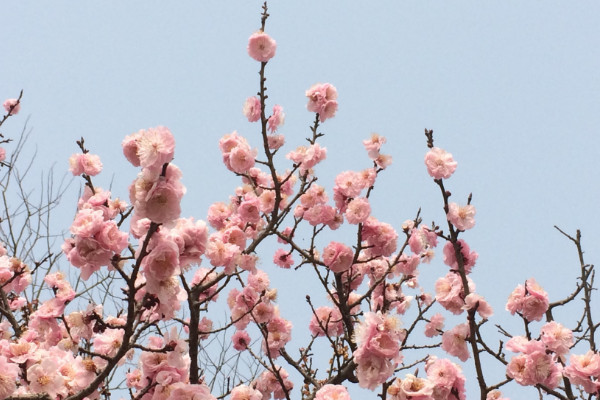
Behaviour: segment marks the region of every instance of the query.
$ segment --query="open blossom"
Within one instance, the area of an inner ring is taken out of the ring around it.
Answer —
[[[371,214],[371,208],[368,199],[363,197],[355,198],[348,203],[346,210],[346,217],[347,221],[351,224],[357,224],[365,222]]]
[[[261,105],[260,101],[257,97],[253,96],[254,97],[248,97],[245,102],[243,108],[243,112],[249,122],[255,122],[259,120],[261,115]]]
[[[377,160],[380,154],[380,149],[382,145],[386,142],[386,138],[377,134],[378,133],[373,133],[370,139],[363,140],[363,145],[367,151],[368,155],[371,160]]]
[[[337,273],[343,272],[347,270],[351,267],[354,257],[354,253],[350,247],[338,242],[332,241],[325,248],[323,252],[323,260],[325,264],[332,272]]]
[[[475,207],[471,205],[460,206],[456,203],[449,203],[449,210],[447,214],[447,218],[457,229],[462,230],[467,230],[473,228],[475,224],[475,220],[474,217],[476,213]]]
[[[10,396],[16,389],[16,383],[18,380],[20,369],[18,364],[9,363],[5,356],[0,355],[0,399],[4,399]]]
[[[429,400],[434,398],[432,396],[434,387],[433,383],[428,379],[416,377],[416,376],[408,373],[404,379],[397,378],[388,388],[387,393],[389,396],[390,400]]]
[[[314,313],[309,325],[309,329],[314,336],[340,336],[344,331],[341,315],[338,308],[334,308],[325,306],[315,309]]]
[[[441,334],[440,332],[444,325],[444,318],[442,314],[436,313],[430,318],[430,322],[426,324],[425,329],[425,336],[430,337],[430,338]]]
[[[236,387],[231,391],[231,395],[230,400],[262,400],[263,398],[261,392],[250,387],[245,385],[241,385]]]
[[[7,113],[11,115],[16,115],[20,110],[20,101],[17,99],[7,99],[3,104],[3,106]]]
[[[351,400],[350,396],[347,390],[344,386],[340,385],[326,384],[318,390],[315,396],[314,400]]]
[[[564,373],[574,384],[582,386],[587,393],[592,394],[597,394],[598,390],[598,382],[600,379],[600,354],[591,350],[589,350],[586,354],[580,355],[571,354],[569,364],[564,370]]]
[[[267,128],[270,133],[274,133],[280,126],[284,124],[285,119],[285,115],[283,112],[283,108],[279,105],[275,105],[273,108],[273,114],[269,117],[268,122],[268,128]]]
[[[306,95],[309,99],[307,107],[308,111],[315,112],[319,114],[320,119],[322,122],[334,116],[338,108],[337,97],[337,91],[335,87],[328,83],[323,84],[317,83],[306,91]]]
[[[85,174],[90,176],[94,176],[100,173],[103,166],[101,162],[100,157],[96,155],[88,153],[84,153],[82,154],[73,154],[69,159],[70,168],[69,169],[74,176]]]
[[[543,326],[541,329],[541,340],[549,350],[554,351],[564,361],[566,355],[574,344],[572,331],[556,321],[551,321]]]
[[[165,127],[159,126],[159,127],[142,130],[125,138],[122,143],[123,151],[126,157],[133,165],[151,169],[159,172],[163,165],[172,161],[174,154],[175,141],[171,132]]]
[[[434,147],[425,155],[425,162],[429,175],[436,179],[448,179],[454,172],[457,166],[457,162],[453,160],[452,155],[440,148]]]
[[[257,61],[262,62],[267,62],[275,56],[276,50],[276,41],[267,34],[261,31],[252,34],[249,38],[247,49],[248,53],[251,57]]]
[[[478,257],[478,253],[474,251],[470,251],[468,244],[462,239],[458,239],[458,244],[460,247],[460,252],[462,256],[464,269],[466,274],[470,273],[476,262]],[[450,270],[459,271],[459,266],[456,258],[456,254],[453,243],[449,241],[445,245],[443,250],[444,258],[444,263],[452,268]]]
[[[531,278],[526,281],[525,286],[519,284],[510,295],[505,309],[513,315],[518,312],[522,314],[528,321],[540,321],[547,310],[549,305],[549,301],[547,293],[538,285],[534,278]]]
[[[458,357],[461,361],[465,362],[470,356],[467,345],[467,340],[469,336],[469,323],[463,323],[443,333],[442,338],[442,349],[452,355]]]

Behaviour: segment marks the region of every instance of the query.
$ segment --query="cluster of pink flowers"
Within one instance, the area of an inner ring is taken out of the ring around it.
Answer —
[[[357,365],[357,376],[360,386],[372,390],[384,382],[392,375],[397,364],[402,361],[402,356],[400,352],[400,341],[404,338],[404,333],[398,326],[399,322],[396,317],[379,313],[370,312],[365,314],[365,319],[356,328],[355,333],[358,349],[353,353],[354,360]]]
[[[103,165],[102,164],[99,156],[94,154],[86,153],[80,154],[74,154],[70,157],[69,161],[70,167],[69,169],[74,176],[85,174],[89,176],[94,176],[100,173],[102,170]]]
[[[387,392],[389,400],[436,400],[440,399],[451,400],[462,400],[466,399],[465,386],[465,379],[459,366],[445,359],[438,359],[434,356],[430,356],[426,364],[426,368],[427,378],[420,378],[411,374],[406,375],[404,379],[397,378],[388,388]]]
[[[370,138],[363,141],[364,146],[367,151],[369,157],[379,168],[384,169],[391,165],[392,161],[391,156],[384,154],[380,154],[381,146],[386,142],[386,138],[375,133],[373,133]]]
[[[93,272],[98,271],[102,266],[107,266],[112,270],[112,261],[114,256],[120,254],[128,245],[128,234],[121,231],[114,220],[117,215],[125,210],[126,204],[117,199],[111,200],[109,192],[96,187],[93,192],[87,185],[80,200],[78,210],[70,230],[74,237],[65,239],[62,249],[70,263],[81,270],[82,279],[87,280]]]
[[[557,387],[562,376],[562,366],[558,362],[556,353],[546,350],[550,350],[542,341],[536,340],[529,340],[522,336],[517,336],[510,339],[506,344],[506,348],[510,351],[520,353],[512,358],[507,366],[506,372],[507,376],[514,379],[518,383],[525,386],[542,384],[552,389]]]
[[[469,274],[476,263],[478,257],[478,253],[470,250],[470,248],[467,243],[463,239],[459,239],[457,243],[460,248],[460,253],[462,257],[463,266],[466,274]],[[444,263],[449,266],[451,270],[459,271],[459,267],[454,246],[451,242],[447,242],[444,246],[443,252],[444,256]]]
[[[223,156],[223,161],[227,168],[232,171],[241,174],[248,172],[254,165],[257,153],[257,149],[252,149],[245,138],[239,135],[235,131],[230,134],[225,135],[219,142],[219,146]]]
[[[310,87],[306,92],[306,96],[309,100],[307,107],[308,111],[318,113],[319,117],[322,122],[334,116],[338,107],[337,98],[338,94],[336,88],[329,83],[317,83]]]
[[[511,294],[506,305],[506,310],[512,314],[519,313],[526,319],[529,321],[540,321],[547,310],[549,305],[549,301],[547,293],[538,284],[533,277],[525,281],[525,285],[518,285]]]
[[[286,157],[299,166],[299,170],[301,174],[312,173],[312,168],[322,161],[326,158],[327,150],[319,145],[318,142],[307,147],[305,146],[301,146],[286,155]]]

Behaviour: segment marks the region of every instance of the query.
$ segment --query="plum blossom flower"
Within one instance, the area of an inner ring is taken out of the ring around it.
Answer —
[[[5,356],[0,355],[0,399],[4,399],[10,396],[16,389],[16,384],[20,370],[19,366],[16,364],[8,362]]]
[[[430,322],[427,323],[425,329],[425,336],[430,337],[430,338],[441,334],[440,332],[444,325],[444,318],[442,314],[436,313],[430,318]]]
[[[351,400],[350,396],[346,388],[342,385],[326,384],[319,389],[316,393],[314,400]]]
[[[249,122],[255,122],[259,120],[261,115],[261,105],[260,101],[257,97],[253,96],[254,97],[248,97],[245,102],[243,108],[243,114],[245,115]]]
[[[458,244],[460,247],[460,252],[462,256],[464,269],[466,274],[469,274],[474,266],[478,258],[478,253],[474,251],[470,251],[468,244],[463,239],[459,239]],[[443,250],[444,258],[444,263],[452,268],[450,270],[459,271],[458,260],[457,262],[454,246],[449,240],[445,245]]]
[[[250,337],[248,333],[244,330],[239,330],[234,333],[232,340],[234,349],[238,351],[242,351],[247,349],[250,343]]]
[[[245,385],[241,385],[236,387],[231,391],[231,395],[230,400],[262,400],[263,397],[261,392],[250,387]]]
[[[387,392],[390,396],[390,400],[428,400],[434,398],[432,396],[434,387],[433,383],[427,379],[418,377],[408,373],[404,379],[397,378],[388,388]]]
[[[449,179],[456,169],[457,163],[453,159],[451,154],[440,148],[434,147],[425,155],[425,162],[429,175],[436,179]]]
[[[350,247],[338,242],[332,241],[325,248],[323,252],[323,261],[333,273],[338,273],[346,271],[351,267],[354,257],[354,253]]]
[[[347,221],[351,224],[357,224],[365,222],[371,214],[371,208],[368,199],[363,197],[355,198],[348,202],[346,210],[346,217]]]
[[[457,229],[462,230],[467,230],[473,228],[475,224],[475,221],[474,217],[476,213],[475,207],[471,205],[460,206],[456,203],[449,203],[449,210],[447,214],[447,218]]]
[[[69,161],[70,167],[69,169],[74,176],[85,174],[90,176],[94,176],[98,174],[102,171],[103,166],[99,156],[94,154],[86,153],[81,154],[74,154],[70,157]]]
[[[20,101],[17,99],[8,99],[4,101],[3,106],[6,111],[10,115],[16,115],[20,110]]]
[[[280,126],[284,124],[285,119],[285,115],[283,112],[283,108],[279,105],[275,105],[273,108],[273,114],[269,117],[268,122],[268,128],[267,128],[270,133],[274,133]]]
[[[338,108],[338,104],[336,100],[338,95],[335,87],[328,83],[323,84],[317,83],[309,88],[305,93],[309,100],[307,107],[308,111],[318,113],[319,117],[322,122],[334,116]]]
[[[547,310],[549,305],[549,301],[547,293],[538,285],[534,278],[531,278],[526,281],[525,286],[519,285],[515,288],[509,297],[506,308],[513,315],[519,311],[528,321],[540,321]]]
[[[257,61],[262,62],[267,62],[275,56],[276,50],[276,41],[267,34],[261,31],[252,34],[249,38],[247,49],[248,53],[251,57]]]
[[[461,361],[465,362],[470,356],[468,349],[466,340],[469,338],[469,323],[462,323],[447,331],[442,336],[442,349],[452,355],[458,357]]]

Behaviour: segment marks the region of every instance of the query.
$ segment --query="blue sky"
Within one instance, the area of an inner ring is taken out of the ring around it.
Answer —
[[[272,1],[266,30],[278,42],[277,56],[268,64],[269,103],[284,106],[287,151],[302,144],[313,116],[305,110],[304,91],[315,82],[332,82],[339,91],[339,112],[322,126],[329,157],[317,170],[324,186],[331,187],[336,173],[370,166],[360,142],[374,131],[389,138],[384,151],[392,155],[395,163],[380,177],[373,198],[374,216],[398,227],[421,207],[425,222],[443,222],[441,197],[422,164],[426,148],[423,128],[434,129],[437,145],[453,153],[460,166],[447,185],[456,201],[463,204],[471,191],[477,210],[477,226],[463,236],[480,256],[473,277],[480,292],[490,299],[500,321],[505,320],[504,301],[515,285],[534,275],[554,301],[572,291],[578,261],[573,246],[552,228],[555,223],[571,234],[580,227],[588,263],[600,259],[599,170],[596,165],[600,150],[600,38],[597,25],[599,2],[517,1],[466,2],[394,1],[365,2],[309,0],[300,2]],[[221,164],[217,143],[221,135],[236,130],[258,146],[258,130],[241,115],[242,103],[258,89],[258,64],[246,55],[247,37],[259,27],[260,1],[163,2],[154,1],[108,2],[3,2],[0,6],[0,98],[16,97],[22,88],[25,92],[21,114],[7,123],[2,133],[15,136],[28,116],[32,142],[38,146],[36,168],[45,169],[54,164],[58,175],[68,170],[67,158],[77,149],[74,141],[83,136],[89,148],[104,159],[105,171],[99,184],[126,198],[128,185],[137,172],[121,156],[120,143],[125,135],[160,124],[169,127],[177,139],[176,163],[182,169],[187,190],[182,213],[204,219],[210,203],[227,199],[239,181]],[[445,273],[439,255],[431,266],[433,277]],[[73,208],[67,206],[60,229],[68,228]],[[75,202],[76,192],[65,200]]]

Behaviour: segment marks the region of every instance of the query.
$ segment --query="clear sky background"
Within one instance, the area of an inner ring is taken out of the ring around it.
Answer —
[[[374,131],[389,139],[382,152],[393,155],[394,164],[381,175],[372,198],[375,217],[398,227],[421,207],[424,221],[444,222],[441,195],[424,168],[425,140],[423,128],[434,129],[437,145],[451,152],[460,165],[447,184],[456,202],[465,203],[470,191],[477,210],[477,226],[463,236],[480,255],[473,277],[480,293],[489,298],[497,313],[495,323],[507,320],[503,305],[514,287],[533,275],[555,301],[573,290],[578,266],[575,248],[552,227],[556,224],[569,233],[581,228],[587,263],[600,260],[599,162],[600,144],[600,33],[598,29],[600,3],[544,1],[435,2],[427,1],[308,1],[272,1],[266,30],[278,43],[277,55],[267,66],[269,103],[284,106],[287,144],[279,159],[282,170],[287,164],[283,154],[303,143],[314,116],[306,111],[304,91],[315,82],[331,82],[339,89],[339,113],[322,126],[329,157],[317,169],[321,185],[331,188],[336,173],[370,166],[361,142]],[[183,215],[204,219],[211,202],[226,201],[240,181],[223,167],[217,142],[223,134],[236,130],[258,146],[258,126],[247,122],[241,111],[243,101],[258,91],[258,64],[246,54],[247,37],[260,27],[260,1],[194,1],[66,2],[3,1],[0,5],[0,99],[15,97],[24,89],[21,114],[4,125],[3,134],[15,137],[28,117],[37,151],[36,168],[41,171],[53,165],[59,177],[68,170],[68,157],[77,150],[75,140],[83,136],[90,150],[102,157],[106,169],[95,182],[126,198],[127,186],[138,172],[123,159],[120,144],[125,135],[160,124],[169,127],[177,139],[176,164],[182,169],[188,192],[183,202]],[[57,219],[58,229],[69,228],[79,181],[64,201],[70,204]],[[278,285],[282,298],[305,295],[283,280]],[[446,273],[440,254],[428,269],[432,278]],[[272,252],[263,258],[263,267],[268,270]]]

